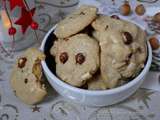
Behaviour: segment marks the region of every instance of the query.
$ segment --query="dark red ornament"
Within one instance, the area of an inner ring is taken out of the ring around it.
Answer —
[[[16,28],[12,27],[11,28],[10,27],[8,31],[9,35],[15,35],[16,33]]]
[[[31,24],[31,28],[34,30],[37,30],[38,28],[38,23],[33,21]]]
[[[12,0],[8,1],[10,2],[10,7],[11,11],[17,6],[25,8],[24,1],[22,0]]]
[[[15,23],[15,24],[23,26],[22,27],[22,33],[24,34],[29,26],[30,26],[33,21],[32,16],[33,16],[35,12],[35,8],[33,8],[33,9],[28,11],[24,8],[22,8],[22,11],[20,19],[18,19]]]

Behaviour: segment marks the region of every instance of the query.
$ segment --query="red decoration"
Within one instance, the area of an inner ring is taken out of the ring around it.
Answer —
[[[25,8],[25,6],[23,0],[10,0],[10,7],[11,11],[17,6]]]
[[[15,35],[16,33],[16,28],[12,27],[11,28],[10,27],[8,31],[9,35]]]
[[[33,16],[35,12],[35,8],[33,8],[33,9],[28,11],[24,8],[22,8],[22,11],[20,19],[18,19],[15,23],[15,24],[23,26],[22,27],[22,33],[24,34],[29,26],[30,26],[33,21],[32,16]]]
[[[31,28],[34,30],[37,30],[38,28],[38,23],[33,21],[31,24]]]
[[[2,6],[5,10],[7,14],[7,18],[8,17],[11,24],[11,26],[8,30],[8,34],[13,36],[15,35],[17,31],[16,28],[13,27],[13,24],[11,16],[10,17],[11,12],[9,12],[9,10],[7,8],[8,5],[6,4],[9,3],[10,5],[10,9],[11,11],[16,7],[18,6],[19,8],[20,6],[21,12],[22,10],[20,18],[14,23],[22,26],[22,32],[25,33],[25,32],[30,25],[33,30],[34,30],[38,29],[38,25],[34,20],[33,22],[33,18],[32,18],[35,12],[35,8],[34,7],[31,11],[29,7],[29,6],[26,1],[27,0],[2,0]],[[12,46],[12,51],[9,51],[5,49],[5,46],[4,48],[2,44],[0,39],[0,46],[4,52],[5,52],[7,56],[12,56],[14,46],[15,38],[16,37],[12,37],[13,40],[11,41],[13,42],[11,46]],[[34,32],[37,39],[38,41],[38,38],[35,30]]]

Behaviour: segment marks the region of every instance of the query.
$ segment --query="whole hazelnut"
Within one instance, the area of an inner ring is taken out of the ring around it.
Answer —
[[[131,12],[131,8],[128,2],[126,2],[122,5],[121,5],[120,9],[120,13],[125,16],[128,16]]]
[[[139,4],[135,9],[136,14],[140,16],[144,15],[145,11],[146,11],[144,5],[143,4]]]
[[[151,37],[149,40],[150,43],[153,50],[155,50],[159,48],[159,42],[157,38],[155,37]]]
[[[160,12],[159,12],[155,14],[153,18],[154,21],[156,22],[160,22]]]

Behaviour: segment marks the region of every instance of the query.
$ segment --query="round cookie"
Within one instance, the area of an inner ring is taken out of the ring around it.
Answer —
[[[78,9],[74,11],[71,15],[69,15],[63,20],[58,23],[54,33],[58,38],[65,38],[75,34],[82,30],[92,22],[96,17],[97,12],[97,8],[93,6],[85,5],[82,6]]]
[[[145,40],[145,35],[144,31],[139,28],[138,27],[138,31],[136,37],[133,37],[132,34],[127,31],[121,30],[122,31],[118,31],[115,29],[108,29],[104,31],[95,31],[93,34],[93,35],[99,42],[101,50],[101,64],[100,68],[101,70],[102,78],[106,83],[108,86],[108,88],[112,88],[117,86],[118,82],[122,79],[126,79],[132,77],[134,77],[144,66],[144,64],[146,59],[147,51],[146,53]]]
[[[56,56],[55,57],[56,65],[56,72],[59,77],[64,81],[74,86],[80,87],[85,84],[88,79],[92,77],[92,75],[96,72],[99,67],[99,47],[97,41],[94,39],[85,34],[78,34],[76,35],[71,37],[66,40],[62,39],[60,39],[54,43],[54,44],[50,51],[52,55]]]
[[[29,104],[35,104],[43,100],[47,93],[45,86],[44,80],[42,74],[43,76],[41,64],[41,60],[44,60],[46,56],[35,48],[29,48],[18,58],[16,63],[13,68],[13,70],[11,76],[11,80],[10,82],[13,89],[17,97],[19,97],[24,103]]]

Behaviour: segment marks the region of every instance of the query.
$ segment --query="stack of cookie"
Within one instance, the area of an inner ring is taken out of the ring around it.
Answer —
[[[145,40],[146,36],[144,31],[134,24],[123,20],[121,20],[117,17],[111,17],[97,14],[97,8],[93,6],[87,6],[85,5],[76,10],[70,15],[69,15],[63,20],[58,23],[56,28],[54,32],[57,38],[54,43],[53,47],[51,48],[50,53],[55,57],[56,67],[56,73],[59,78],[69,84],[73,86],[80,87],[85,87],[92,90],[99,90],[110,89],[122,84],[132,79],[141,71],[145,64],[147,53]]]

